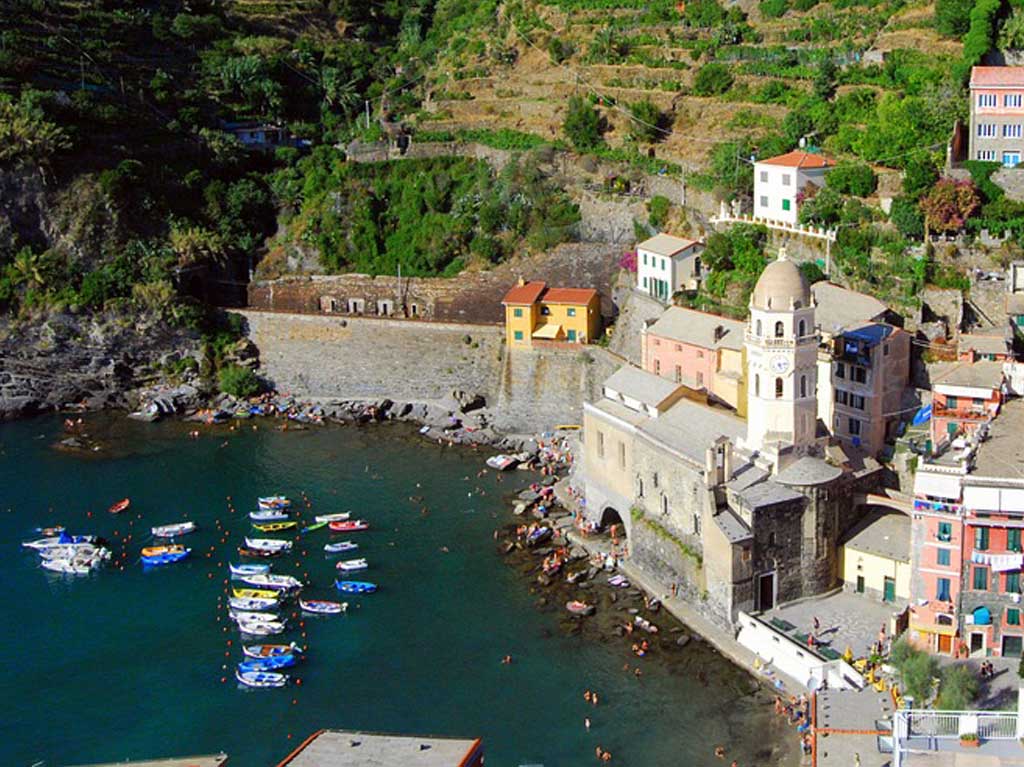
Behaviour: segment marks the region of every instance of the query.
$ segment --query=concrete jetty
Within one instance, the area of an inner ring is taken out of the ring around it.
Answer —
[[[224,753],[214,755],[196,756],[135,761],[124,761],[92,764],[88,765],[78,765],[74,767],[220,767],[228,762],[228,755]]]

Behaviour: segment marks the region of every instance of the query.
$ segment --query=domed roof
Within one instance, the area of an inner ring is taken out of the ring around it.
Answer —
[[[756,284],[751,297],[751,306],[760,310],[779,311],[808,307],[811,302],[811,293],[809,284],[797,265],[788,259],[784,248],[781,248],[777,260],[766,266]]]

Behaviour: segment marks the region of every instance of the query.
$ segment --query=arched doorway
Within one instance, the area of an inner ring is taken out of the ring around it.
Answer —
[[[628,531],[624,520],[618,511],[611,507],[606,507],[602,514],[600,521],[600,530],[611,534],[616,537],[627,537]]]

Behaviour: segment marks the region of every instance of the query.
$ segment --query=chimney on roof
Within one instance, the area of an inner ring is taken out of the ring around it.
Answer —
[[[517,282],[518,287],[522,287],[526,284],[524,278],[520,275]]]
[[[713,337],[713,341],[718,342],[725,334],[725,330],[722,325],[718,325],[714,328]]]

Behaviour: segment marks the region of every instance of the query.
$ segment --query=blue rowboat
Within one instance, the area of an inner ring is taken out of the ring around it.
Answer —
[[[171,564],[179,562],[187,558],[191,554],[191,549],[178,547],[154,547],[153,553],[143,553],[141,557],[142,564],[145,566],[159,566]]]
[[[283,687],[287,684],[288,676],[280,673],[268,672],[244,671],[236,669],[235,675],[237,680],[242,684],[248,687],[259,688],[266,688]]]
[[[372,593],[377,590],[377,585],[369,582],[340,580],[335,583],[337,590],[346,593],[361,594]]]
[[[290,654],[281,655],[258,659],[248,658],[238,664],[238,669],[243,672],[258,672],[273,671],[294,666],[297,662],[296,655]]]
[[[271,566],[268,564],[228,564],[232,578],[242,578],[249,576],[260,574],[266,574],[270,572]]]
[[[244,645],[242,649],[245,656],[250,658],[260,659],[288,654],[298,654],[302,651],[294,641],[288,645],[280,644],[272,644]]]

